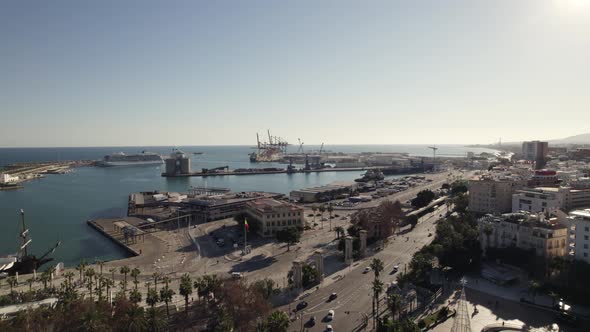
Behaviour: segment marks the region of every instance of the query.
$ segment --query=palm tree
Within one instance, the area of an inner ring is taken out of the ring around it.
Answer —
[[[392,318],[394,320],[396,319],[396,315],[400,312],[402,300],[400,294],[391,293],[387,295],[387,303],[388,307],[391,312]]]
[[[147,310],[147,323],[150,328],[150,331],[155,332],[163,331],[167,331],[167,322],[165,318],[164,320],[160,311],[154,308],[151,308]]]
[[[189,275],[185,273],[181,278],[180,284],[179,287],[179,294],[185,297],[185,312],[188,313],[188,297],[192,294],[193,288],[192,280],[191,279]]]
[[[318,209],[317,205],[313,204],[311,208],[312,208],[313,216],[313,221],[315,224],[316,214],[316,213]]]
[[[344,235],[345,231],[343,227],[339,226],[336,226],[338,227],[334,227],[336,228],[334,229],[337,234],[337,239],[340,239],[341,234]]]
[[[283,311],[277,311],[272,312],[268,317],[266,323],[268,331],[279,332],[287,332],[289,325],[289,316]]]
[[[374,273],[374,277],[376,281],[378,279],[380,274],[384,269],[384,263],[378,258],[374,258],[371,263],[370,266]]]
[[[89,291],[91,300],[93,300],[93,279],[95,275],[95,270],[92,268],[88,268],[86,271],[85,275],[87,280],[87,287]]]
[[[149,286],[148,285],[148,290],[146,298],[146,303],[152,308],[159,302],[159,298],[158,293],[155,288],[149,288]]]
[[[111,278],[113,281],[114,283],[115,279],[115,276],[116,268],[112,268],[110,269],[109,270],[109,271],[111,274],[112,275]]]
[[[325,205],[320,205],[319,210],[321,214],[321,229],[323,229],[323,219],[324,219],[323,215],[326,210],[326,209]]]
[[[136,307],[140,301],[141,303],[142,297],[142,296],[137,287],[136,287],[132,289],[129,296],[129,299]]]
[[[83,260],[76,266],[76,270],[79,271],[80,276],[80,280],[81,284],[83,282],[82,277],[83,279],[84,271],[85,269],[88,264]]]
[[[133,277],[134,281],[135,289],[137,289],[139,281],[138,280],[138,276],[139,276],[141,272],[138,268],[133,268],[135,269],[131,270],[131,276]]]
[[[329,214],[329,222],[330,230],[329,228],[330,232],[332,230],[331,223],[333,216],[332,218],[332,213],[334,209],[333,205],[331,204],[333,203],[329,203],[327,207],[327,210]]]
[[[373,299],[373,324],[375,329],[375,320],[379,313],[379,297],[381,293],[382,293],[384,289],[384,285],[383,284],[379,279],[375,279],[372,283]]]
[[[32,284],[34,283],[35,279],[33,278],[29,278],[27,281],[29,285],[29,292],[32,291]]]
[[[135,305],[135,306],[130,307],[125,316],[126,320],[126,331],[143,331],[147,330],[147,321],[144,314],[144,309]]]
[[[100,276],[101,275],[103,274],[103,266],[105,265],[105,261],[99,260],[98,261],[97,259],[96,264],[99,265]]]
[[[55,275],[56,270],[56,266],[54,265],[50,265],[47,269],[46,271],[48,272],[50,278],[50,282],[53,287],[53,279]]]
[[[165,285],[161,290],[160,288],[160,297],[163,302],[165,302],[167,315],[169,318],[169,302],[171,302],[172,298],[175,293],[174,290],[170,289],[169,286],[170,278],[164,276],[163,280]]]
[[[130,268],[127,266],[125,265],[120,268],[120,273],[124,275],[123,286],[123,294],[126,294],[127,286],[127,275],[130,271]]]
[[[111,295],[110,293],[111,289],[114,285],[114,280],[112,280],[108,278],[105,277],[103,281],[104,286],[106,289],[106,295],[107,299],[109,299]]]
[[[160,278],[161,278],[161,274],[158,272],[154,272],[152,275],[152,276],[154,279],[154,287],[157,293],[157,283]]]
[[[12,295],[13,291],[13,288],[18,285],[18,281],[17,281],[16,277],[12,276],[7,279],[7,283],[9,284],[10,288],[10,292]]]
[[[49,282],[50,278],[50,276],[47,270],[43,272],[40,277],[40,280],[43,284],[44,291],[45,290],[47,289],[47,283]]]

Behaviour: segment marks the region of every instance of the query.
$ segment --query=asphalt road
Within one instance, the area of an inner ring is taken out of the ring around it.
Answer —
[[[434,236],[428,236],[429,232],[434,234],[434,227],[433,222],[438,219],[439,214],[446,212],[446,206],[442,205],[435,213],[424,216],[414,230],[401,236],[394,236],[390,241],[388,246],[383,250],[354,263],[349,267],[350,271],[340,280],[325,287],[320,286],[318,290],[293,302],[287,306],[281,307],[283,311],[292,312],[295,319],[291,325],[289,331],[324,331],[328,324],[332,325],[335,331],[351,331],[361,327],[364,313],[370,315],[372,310],[371,283],[374,277],[373,272],[363,273],[364,268],[368,266],[373,258],[380,258],[384,263],[384,270],[379,277],[384,284],[394,282],[398,273],[392,273],[393,266],[399,265],[400,272],[404,271],[414,252],[425,245],[431,242]],[[294,307],[301,301],[306,301],[309,305],[299,312],[293,313]],[[330,322],[326,321],[325,317],[330,309],[335,311],[334,319]],[[316,319],[316,324],[310,327],[307,323],[313,315]],[[334,301],[328,301],[329,297],[334,291],[338,296]],[[372,326],[372,320],[369,320],[369,326]]]

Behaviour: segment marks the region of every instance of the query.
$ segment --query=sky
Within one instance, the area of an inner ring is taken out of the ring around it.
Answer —
[[[485,143],[557,138],[590,132],[590,0],[423,0],[409,1],[287,0],[181,1],[119,0],[84,1],[74,0],[0,1],[0,147],[55,146],[255,145],[257,133],[271,132],[295,144],[299,137],[307,144],[447,144]]]

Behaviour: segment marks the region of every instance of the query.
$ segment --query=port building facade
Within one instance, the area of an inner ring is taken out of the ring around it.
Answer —
[[[246,203],[244,211],[246,215],[249,224],[257,223],[256,227],[258,234],[264,237],[274,237],[279,230],[285,229],[291,227],[295,227],[303,229],[305,220],[303,208],[289,203],[280,201],[270,198],[265,198],[252,201]]]

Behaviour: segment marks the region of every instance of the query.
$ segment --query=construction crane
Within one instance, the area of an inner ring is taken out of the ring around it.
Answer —
[[[299,148],[297,152],[297,153],[301,153],[305,152],[303,150],[303,146],[304,142],[302,142],[300,138],[298,138],[299,144]]]
[[[324,144],[324,143],[322,143],[320,148],[319,152],[320,156],[323,150]]]
[[[436,145],[432,146],[429,146],[428,148],[433,150],[433,171],[437,170],[436,169],[436,152],[438,149],[436,146]]]

